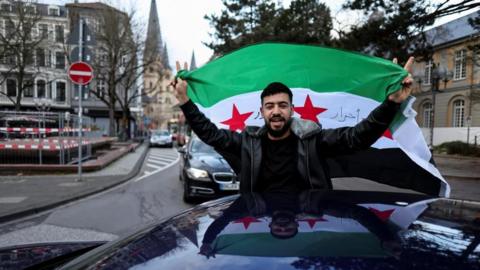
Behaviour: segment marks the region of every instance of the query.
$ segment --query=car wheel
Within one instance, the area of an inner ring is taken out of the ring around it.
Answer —
[[[184,181],[183,200],[185,203],[192,203],[193,199],[191,195],[190,194],[190,189],[188,183],[189,182],[185,179]]]

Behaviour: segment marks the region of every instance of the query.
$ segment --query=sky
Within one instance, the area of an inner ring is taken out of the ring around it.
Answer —
[[[205,14],[220,13],[223,7],[221,0],[156,0],[157,7],[163,41],[167,43],[170,63],[173,69],[176,60],[183,62],[187,60],[188,64],[194,51],[197,65],[200,66],[208,61],[213,52],[201,42],[211,42],[212,40],[208,33],[213,33],[208,21],[204,19]],[[79,0],[79,2],[94,2],[101,1],[128,12],[135,10],[136,18],[142,26],[142,31],[146,31],[151,0]],[[344,1],[338,0],[328,0],[323,1],[331,10],[332,16],[343,25],[354,22],[360,15],[340,13],[341,6]],[[40,0],[40,2],[46,3],[59,4],[71,3],[74,0]],[[435,24],[440,24],[456,18],[462,15],[454,15],[442,19]],[[291,0],[284,0],[282,5],[287,6]],[[462,0],[455,0],[452,2],[458,2]]]

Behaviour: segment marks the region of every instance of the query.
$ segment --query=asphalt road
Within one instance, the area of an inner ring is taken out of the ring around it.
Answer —
[[[76,202],[71,203],[44,213],[0,225],[0,247],[39,242],[102,240],[113,240],[120,236],[139,229],[154,221],[170,216],[193,206],[182,202],[182,186],[178,178],[179,155],[175,149],[165,149],[153,148],[148,154],[139,175],[126,183],[113,189]]]

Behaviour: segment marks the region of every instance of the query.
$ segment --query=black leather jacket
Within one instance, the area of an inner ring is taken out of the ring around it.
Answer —
[[[387,100],[370,113],[368,117],[353,127],[344,127],[333,129],[324,129],[319,125],[311,121],[294,118],[291,125],[291,130],[298,138],[298,160],[297,167],[303,181],[307,181],[308,185],[311,189],[332,189],[332,184],[326,158],[337,155],[350,153],[357,150],[367,149],[385,132],[401,105]],[[257,191],[262,155],[261,139],[267,131],[267,127],[247,127],[240,133],[218,128],[202,113],[191,100],[180,107],[192,129],[202,141],[214,147],[229,163],[240,179],[240,193]]]

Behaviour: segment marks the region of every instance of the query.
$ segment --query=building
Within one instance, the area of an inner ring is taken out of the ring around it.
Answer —
[[[19,107],[25,111],[49,110],[54,111],[65,111],[70,109],[70,87],[67,76],[67,61],[65,49],[66,38],[69,34],[68,19],[68,12],[64,6],[41,4],[1,0],[0,5],[0,40],[8,40],[11,50],[1,50],[0,63],[0,106],[2,110],[14,110],[16,101],[20,99]],[[27,61],[22,61],[22,48],[20,44],[25,41],[24,49],[27,53]],[[40,104],[39,99],[48,100],[48,103]],[[29,28],[18,27],[22,25],[34,25]],[[26,40],[22,36],[29,36]]]
[[[84,109],[84,115],[89,116],[92,120],[95,126],[105,134],[108,134],[110,124],[108,103],[110,102],[109,95],[113,92],[109,92],[109,79],[112,78],[114,82],[127,75],[124,63],[131,61],[124,55],[117,55],[112,45],[105,45],[109,41],[105,41],[104,32],[113,29],[106,29],[110,27],[109,23],[121,25],[126,22],[129,23],[127,14],[103,3],[98,2],[88,3],[76,3],[65,4],[69,14],[69,23],[71,34],[69,40],[70,50],[72,62],[78,61],[79,49],[78,51],[79,35],[79,21],[81,17],[84,23],[83,28],[84,35],[83,52],[83,57],[82,61],[89,63],[94,68],[95,78],[89,85],[84,86],[83,93],[82,106]],[[118,135],[121,131],[122,112],[121,101],[116,101],[114,108],[114,122],[112,135]],[[125,84],[120,82],[113,85],[119,98],[135,94],[137,90],[136,83],[130,85],[130,89],[126,89]],[[78,112],[79,90],[79,86],[72,86],[73,91],[71,104],[74,112]],[[135,120],[131,115],[127,120],[129,124],[125,123],[132,131]],[[136,99],[126,103],[126,106],[132,106],[136,105]],[[131,43],[125,42],[119,45],[127,47]],[[104,17],[108,17],[109,22],[103,22]],[[119,26],[111,26],[116,29]],[[130,32],[129,37],[133,36]]]
[[[427,143],[437,145],[444,142],[458,140],[466,142],[475,143],[480,135],[480,54],[472,45],[480,45],[480,31],[469,24],[469,19],[480,15],[475,12],[431,29],[425,33],[433,47],[433,57],[426,61],[416,63],[413,68],[413,74],[415,82],[415,92],[416,100],[413,108],[418,112],[416,119],[424,134]]]
[[[144,94],[147,96],[144,100],[144,111],[145,115],[149,120],[149,128],[154,129],[170,129],[178,117],[174,106],[178,103],[174,95],[173,89],[169,84],[173,77],[171,68],[169,64],[167,45],[163,43],[156,4],[156,0],[151,0],[150,14],[149,14],[147,34],[145,45],[144,60],[148,65],[143,77]]]

